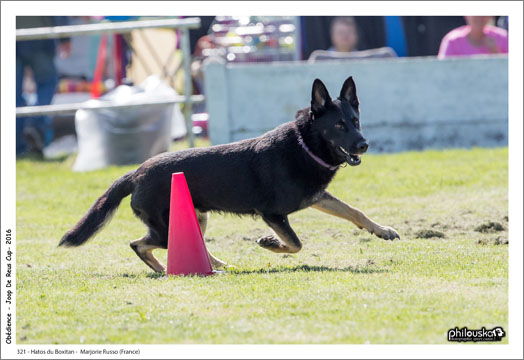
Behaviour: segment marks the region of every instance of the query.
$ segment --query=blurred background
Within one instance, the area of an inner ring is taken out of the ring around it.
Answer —
[[[297,110],[309,106],[312,81],[317,77],[324,81],[333,97],[337,97],[342,82],[351,74],[355,79],[361,104],[361,120],[364,133],[370,141],[370,151],[381,152],[479,146],[507,146],[508,16],[453,17],[445,16],[332,16],[172,17],[33,17],[17,17],[16,73],[17,77],[17,157],[37,156],[47,160],[77,154],[73,169],[79,171],[98,169],[106,166],[139,163],[150,157],[173,148],[173,142],[183,142],[190,145],[225,143],[259,135],[284,122],[292,121]]]

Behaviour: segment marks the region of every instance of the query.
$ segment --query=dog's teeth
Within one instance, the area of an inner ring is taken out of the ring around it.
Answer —
[[[339,148],[344,154],[349,155],[350,155],[344,148],[340,146]]]

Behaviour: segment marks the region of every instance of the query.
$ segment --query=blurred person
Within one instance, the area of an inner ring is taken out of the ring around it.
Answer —
[[[355,21],[353,17],[337,17],[332,21],[330,34],[331,36],[332,47],[329,48],[328,51],[347,52],[357,51],[358,37],[357,27]]]
[[[191,64],[191,72],[193,79],[194,86],[193,89],[195,94],[203,94],[204,90],[203,89],[204,85],[203,84],[203,62],[207,55],[203,55],[206,50],[216,48],[214,43],[209,35],[205,35],[200,38],[197,42],[194,49],[193,56],[193,60]]]
[[[442,38],[451,30],[466,24],[464,16],[403,16],[399,18],[380,16],[355,16],[354,20],[358,31],[358,50],[360,51],[391,46],[400,57],[403,52],[393,41],[388,41],[387,34],[393,35],[396,31],[404,36],[406,56],[437,56]],[[303,58],[308,59],[312,52],[319,49],[327,49],[331,46],[330,31],[334,16],[300,16]],[[390,40],[399,38],[394,36]],[[402,42],[399,47],[403,47]]]
[[[26,100],[23,96],[23,84],[26,67],[30,68],[36,85],[37,105],[49,105],[54,95],[58,81],[57,71],[54,62],[57,51],[56,43],[58,43],[58,52],[60,57],[68,57],[71,51],[70,39],[64,38],[57,41],[50,39],[20,41],[16,42],[16,107],[27,106]],[[41,154],[44,147],[50,144],[53,139],[52,119],[48,116],[35,116],[31,117],[17,117],[16,122],[16,154],[20,155],[29,151]],[[63,16],[16,16],[16,29],[48,27],[67,25],[67,18]]]
[[[204,74],[203,70],[204,64],[204,60],[209,56],[205,54],[207,50],[213,49],[216,47],[214,43],[209,35],[204,35],[198,39],[195,45],[193,55],[193,59],[191,63],[191,73],[193,84],[193,94],[204,94]],[[205,102],[197,103],[193,105],[194,113],[199,113],[206,112]]]
[[[491,25],[494,19],[493,16],[464,16],[467,25],[454,29],[444,36],[441,42],[438,58],[441,59],[454,56],[467,56],[479,54],[491,54],[508,53],[508,34],[506,30]]]

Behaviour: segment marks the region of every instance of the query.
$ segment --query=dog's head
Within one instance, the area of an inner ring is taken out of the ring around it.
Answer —
[[[318,78],[314,81],[312,89],[311,110],[311,114],[312,120],[311,125],[315,131],[323,140],[330,149],[332,154],[338,162],[347,161],[348,165],[355,166],[361,163],[360,155],[367,151],[368,143],[361,133],[360,120],[359,101],[357,96],[356,87],[352,77],[346,79],[343,85],[338,99],[332,100],[324,84]]]

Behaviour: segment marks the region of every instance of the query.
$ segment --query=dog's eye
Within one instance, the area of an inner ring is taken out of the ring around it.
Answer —
[[[338,130],[345,130],[345,126],[342,122],[338,122],[335,124],[335,128]]]

